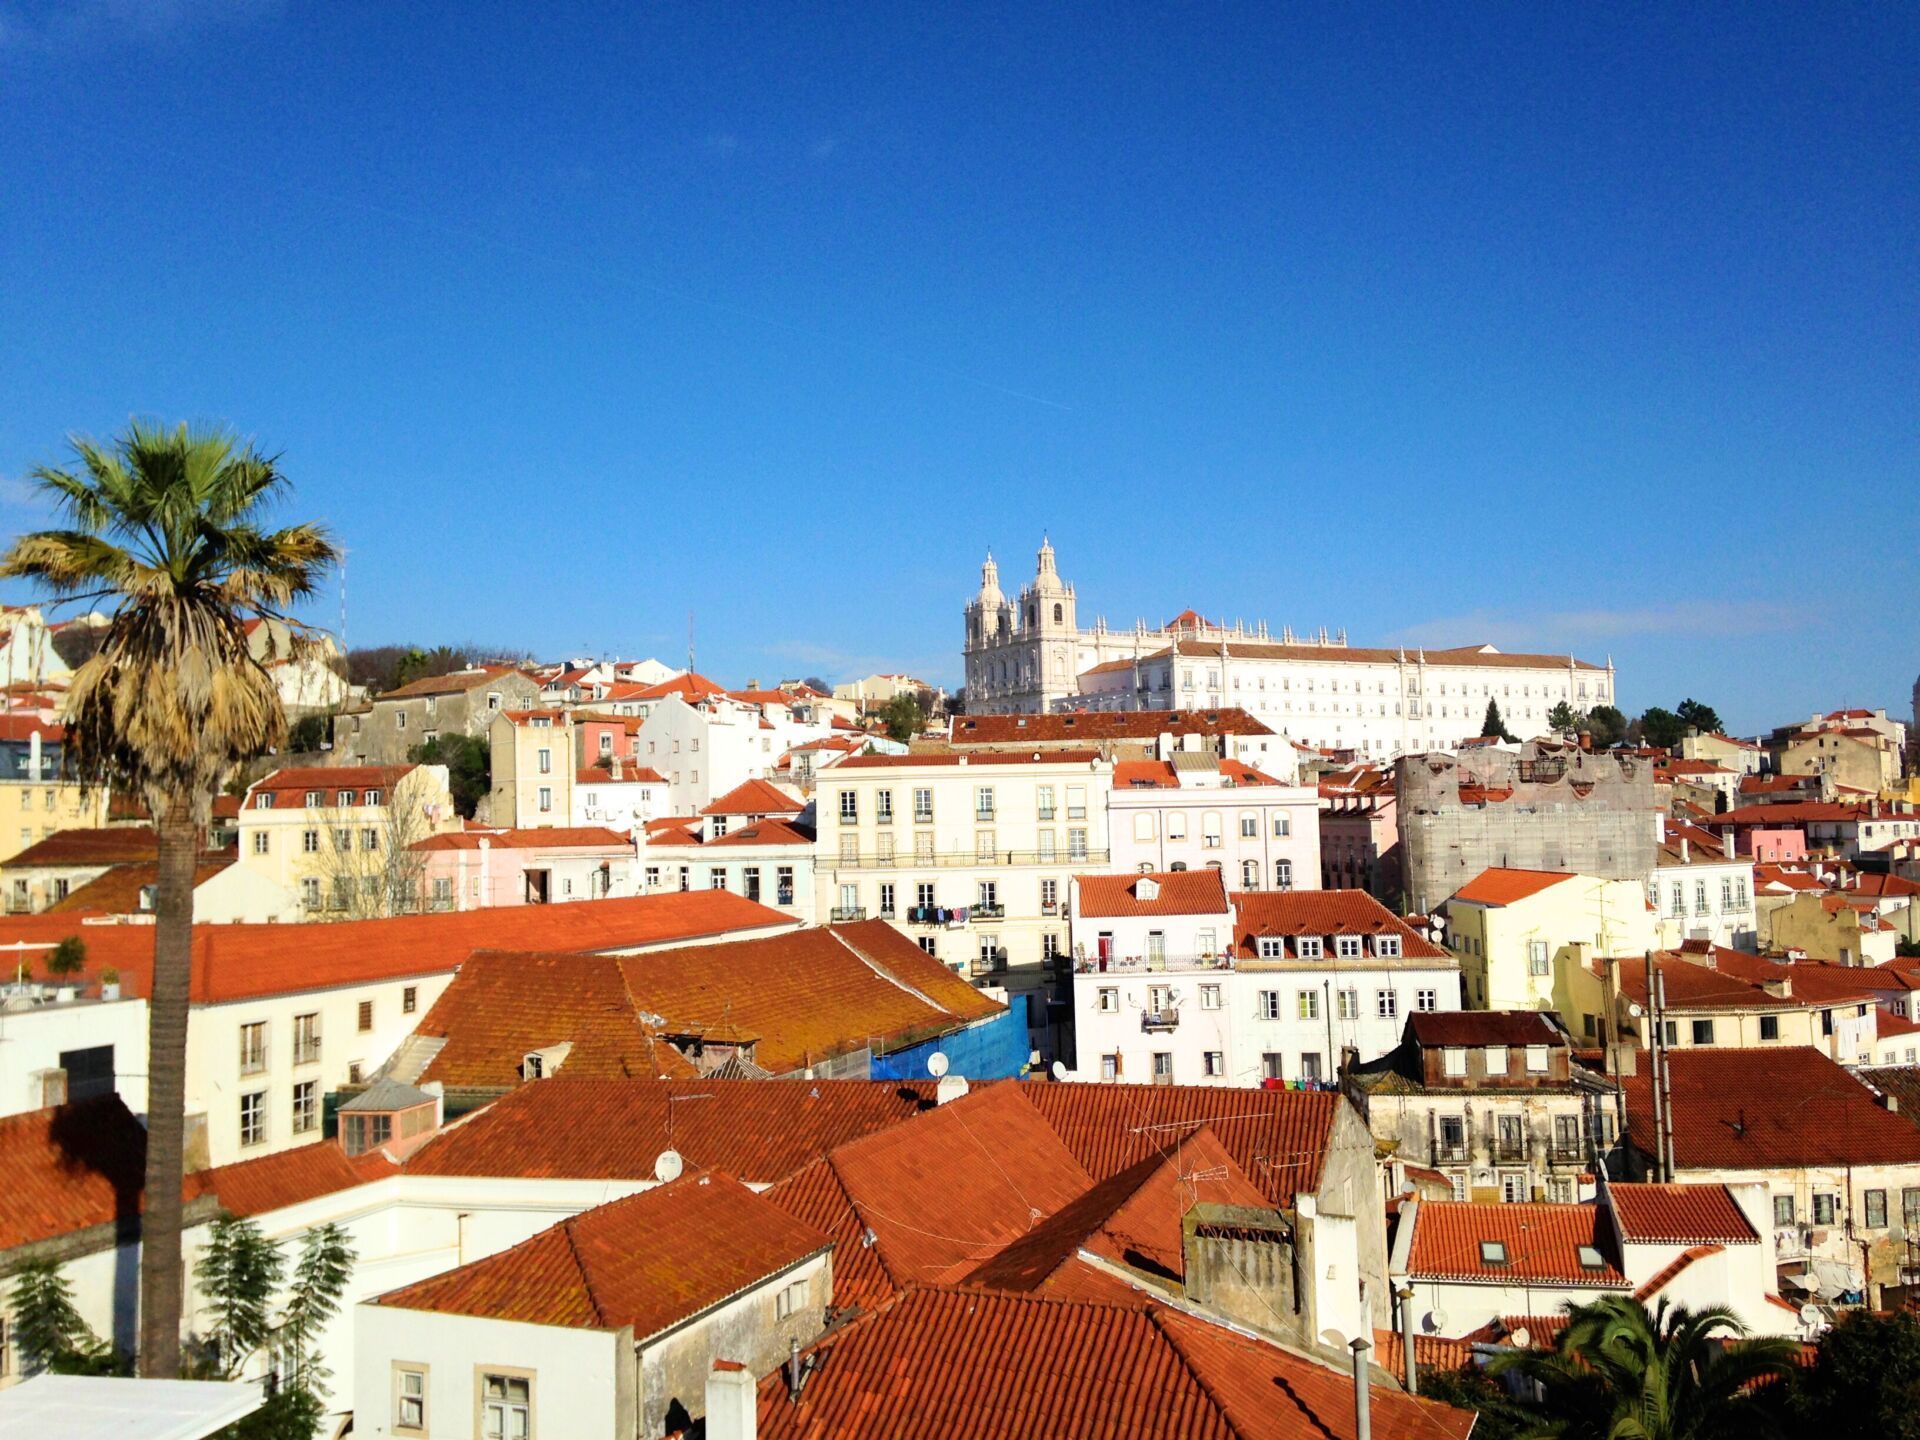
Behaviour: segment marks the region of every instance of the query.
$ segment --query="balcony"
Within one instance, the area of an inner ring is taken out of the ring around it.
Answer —
[[[1432,1148],[1432,1163],[1436,1165],[1445,1164],[1466,1164],[1468,1159],[1468,1146],[1463,1142],[1434,1141]]]
[[[317,1037],[307,1042],[296,1041],[294,1048],[293,1063],[299,1065],[318,1063],[321,1057],[321,1042]]]
[[[996,920],[1005,919],[1006,909],[1004,905],[999,903],[982,903],[969,907],[969,918],[977,920]]]
[[[975,956],[971,972],[976,976],[983,976],[1005,972],[1008,968],[1009,960],[1008,952],[1001,948]]]
[[[1569,1144],[1556,1142],[1550,1148],[1550,1160],[1552,1164],[1583,1165],[1586,1159],[1584,1151],[1578,1143]]]
[[[1180,1016],[1178,1010],[1167,1010],[1158,1012],[1146,1011],[1141,1012],[1141,1029],[1143,1033],[1170,1033],[1178,1028]]]
[[[1070,864],[1076,867],[1103,866],[1110,862],[1110,851],[1106,849],[1056,849],[1050,851],[1030,850],[998,850],[984,854],[976,851],[954,851],[931,854],[916,851],[912,856],[870,852],[842,854],[831,863],[839,870],[914,868],[993,868]]]
[[[831,909],[831,919],[833,923],[859,921],[866,919],[866,908],[861,906],[847,907],[836,906]]]
[[[1060,913],[1060,907],[1058,901],[1043,901],[1041,907],[1041,912],[1043,916],[1052,916]]]
[[[1524,1140],[1502,1138],[1493,1145],[1494,1160],[1503,1163],[1513,1163],[1524,1162],[1527,1158],[1527,1146]]]
[[[1234,962],[1231,956],[1224,954],[1168,954],[1170,955],[1120,956],[1075,960],[1074,971],[1080,974],[1111,974],[1221,971],[1233,969]]]

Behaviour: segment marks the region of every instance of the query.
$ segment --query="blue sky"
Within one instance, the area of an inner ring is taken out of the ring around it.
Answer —
[[[1904,707],[1920,661],[1920,91],[1920,8],[1872,7],[936,7],[243,4],[241,0],[0,0],[0,530],[40,522],[20,478],[74,430],[108,433],[131,413],[227,419],[283,455],[303,513],[326,518],[350,548],[350,641],[468,639],[540,651],[681,655],[694,611],[700,668],[726,680],[902,668],[956,680],[962,606],[990,544],[1017,580],[1049,528],[1087,620],[1202,611],[1347,631],[1358,642],[1493,643],[1615,657],[1630,709],[1698,694],[1746,729],[1843,703]]]

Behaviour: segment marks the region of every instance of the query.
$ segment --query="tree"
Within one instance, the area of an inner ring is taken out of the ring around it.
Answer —
[[[1866,1310],[1845,1311],[1821,1339],[1813,1365],[1802,1374],[1790,1408],[1806,1434],[1837,1440],[1865,1440],[1875,1436],[1891,1440],[1920,1440],[1920,1323],[1908,1310],[1881,1314]]]
[[[463,818],[474,819],[479,802],[491,793],[491,749],[487,738],[450,733],[414,747],[407,754],[411,763],[446,764],[449,772],[449,786],[458,812]]]
[[[1640,718],[1641,737],[1645,744],[1661,748],[1676,747],[1684,736],[1686,727],[1680,716],[1673,712],[1657,706],[1646,710]]]
[[[77,935],[69,935],[61,940],[50,953],[46,962],[46,967],[50,975],[56,978],[65,978],[77,974],[84,969],[87,956],[87,947],[84,939]]]
[[[1688,697],[1679,705],[1676,714],[1683,727],[1694,729],[1703,734],[1722,733],[1723,727],[1720,718],[1712,707]]]
[[[287,748],[294,753],[309,753],[321,751],[330,740],[328,718],[320,714],[309,714],[294,722],[290,728]]]
[[[158,831],[158,875],[149,1016],[149,1112],[142,1255],[139,1360],[142,1375],[171,1378],[179,1372],[185,1044],[188,1018],[194,870],[213,799],[232,768],[285,742],[286,720],[273,679],[251,655],[243,623],[252,618],[286,619],[285,608],[310,595],[338,554],[323,529],[309,523],[267,530],[263,514],[287,485],[277,463],[228,431],[163,427],[137,420],[107,445],[76,437],[77,469],[39,467],[33,476],[65,515],[69,527],[22,535],[0,560],[0,577],[34,580],[63,600],[111,599],[115,605],[97,653],[73,675],[63,709],[66,763],[84,786],[119,788],[142,797]],[[307,630],[289,621],[298,645],[311,644]]]
[[[1480,732],[1484,736],[1496,737],[1507,743],[1515,743],[1515,738],[1507,729],[1496,700],[1490,699]]]
[[[414,771],[392,788],[372,825],[336,804],[315,810],[315,849],[303,854],[302,885],[310,911],[317,905],[324,913],[309,916],[342,921],[381,918],[420,910],[427,855],[414,846],[435,833],[420,779],[424,772]]]
[[[1787,1381],[1794,1371],[1794,1345],[1777,1337],[1746,1338],[1744,1328],[1730,1310],[1717,1306],[1695,1311],[1661,1302],[1653,1313],[1633,1297],[1618,1295],[1568,1309],[1568,1321],[1553,1352],[1519,1351],[1498,1357],[1491,1368],[1496,1376],[1516,1372],[1539,1386],[1541,1419],[1529,1434],[1576,1440],[1744,1440],[1767,1432],[1774,1400],[1765,1381]]]
[[[1546,723],[1553,732],[1563,734],[1576,732],[1581,728],[1585,717],[1575,711],[1569,703],[1564,700],[1555,704],[1549,712]]]
[[[92,1331],[73,1303],[71,1288],[54,1261],[37,1260],[17,1271],[12,1296],[12,1331],[25,1373],[91,1374],[96,1375],[125,1373],[126,1360]]]
[[[1472,1429],[1473,1440],[1520,1440],[1537,1433],[1537,1412],[1488,1376],[1483,1369],[1470,1365],[1461,1369],[1423,1371],[1419,1377],[1418,1391],[1422,1398],[1478,1413]]]
[[[279,1366],[265,1407],[221,1433],[222,1440],[312,1440],[324,1412],[319,1392],[330,1373],[313,1345],[324,1323],[338,1312],[355,1256],[341,1229],[331,1223],[308,1231],[289,1279],[281,1250],[252,1220],[223,1216],[214,1221],[198,1274],[212,1324],[198,1340],[195,1370],[211,1379],[238,1379],[254,1357],[269,1346]],[[277,1315],[272,1305],[284,1287],[288,1293]]]
[[[892,697],[881,712],[881,717],[889,737],[896,741],[905,742],[920,734],[926,723],[926,715],[916,697],[910,693],[903,692]]]
[[[1920,941],[1902,938],[1896,941],[1896,955],[1901,958],[1920,958]]]
[[[1596,749],[1609,749],[1619,744],[1626,738],[1628,727],[1627,717],[1617,708],[1610,705],[1599,705],[1588,711],[1584,717],[1586,728]]]

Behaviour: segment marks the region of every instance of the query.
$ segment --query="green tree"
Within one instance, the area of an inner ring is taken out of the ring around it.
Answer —
[[[491,787],[491,750],[487,739],[461,734],[450,734],[436,737],[408,750],[408,760],[417,764],[446,764],[449,771],[449,785],[459,815],[471,819],[476,815],[479,802],[489,794]]]
[[[1515,743],[1515,738],[1507,729],[1496,700],[1490,699],[1481,729],[1482,736],[1496,737],[1506,743]]]
[[[1548,728],[1557,733],[1570,733],[1582,728],[1584,717],[1574,710],[1570,704],[1563,700],[1552,707],[1547,718]]]
[[[881,713],[886,730],[890,738],[896,741],[905,742],[920,734],[926,723],[926,715],[916,697],[908,692],[893,696]]]
[[[1596,749],[1607,749],[1619,744],[1626,738],[1628,727],[1627,717],[1617,708],[1610,705],[1599,705],[1587,712],[1584,718],[1586,728]]]
[[[1423,1371],[1419,1376],[1418,1392],[1420,1397],[1478,1413],[1472,1429],[1473,1440],[1522,1440],[1536,1433],[1539,1415],[1533,1407],[1516,1398],[1482,1369],[1470,1365],[1454,1371]]]
[[[83,971],[87,957],[87,947],[84,939],[77,935],[69,935],[56,944],[46,960],[46,967],[50,975],[59,978],[69,977]]]
[[[310,523],[266,529],[264,513],[287,485],[277,463],[228,431],[161,427],[137,420],[111,444],[75,438],[76,469],[39,467],[33,477],[66,516],[67,528],[23,534],[0,560],[0,577],[33,580],[62,600],[115,603],[98,651],[72,677],[65,703],[65,762],[82,784],[123,790],[143,798],[158,832],[158,875],[149,1016],[148,1136],[141,1275],[139,1360],[142,1375],[173,1378],[179,1371],[185,1046],[189,1003],[193,874],[213,799],[234,767],[285,742],[286,720],[273,679],[251,655],[243,624],[252,617],[287,620],[302,651],[311,642],[284,610],[309,595],[338,554],[323,529]]]
[[[1846,1311],[1820,1341],[1814,1364],[1802,1374],[1792,1399],[1792,1412],[1805,1434],[1822,1436],[1826,1440],[1920,1440],[1920,1322],[1907,1310],[1882,1314],[1864,1310]]]
[[[1679,715],[1656,705],[1645,711],[1640,718],[1641,738],[1645,744],[1662,748],[1676,747],[1685,734],[1686,725]]]
[[[126,1373],[126,1360],[93,1332],[74,1305],[70,1288],[54,1261],[42,1260],[29,1263],[16,1274],[11,1300],[13,1337],[26,1373],[90,1374],[95,1375]]]
[[[277,1375],[267,1406],[222,1433],[222,1440],[312,1440],[325,1410],[319,1394],[330,1373],[314,1345],[321,1328],[337,1311],[352,1271],[353,1252],[339,1227],[327,1224],[307,1232],[290,1276],[278,1244],[265,1236],[253,1221],[224,1215],[214,1222],[198,1276],[212,1324],[199,1343],[197,1371],[211,1378],[238,1379],[255,1356],[268,1345],[283,1368]],[[284,1287],[287,1295],[277,1314],[272,1306]]]
[[[1777,1337],[1747,1338],[1739,1320],[1723,1306],[1694,1311],[1662,1301],[1653,1313],[1631,1296],[1609,1296],[1586,1306],[1568,1306],[1568,1321],[1553,1352],[1519,1351],[1498,1357],[1492,1368],[1496,1376],[1516,1372],[1539,1386],[1541,1417],[1527,1435],[1573,1440],[1748,1440],[1769,1431],[1778,1399],[1764,1380],[1789,1381],[1794,1369],[1794,1345]]]
[[[290,726],[287,748],[294,753],[309,753],[321,751],[330,739],[328,717],[318,714],[310,714],[303,717]]]
[[[1723,726],[1720,718],[1712,707],[1689,697],[1681,702],[1675,714],[1684,727],[1696,729],[1702,734],[1721,733]]]

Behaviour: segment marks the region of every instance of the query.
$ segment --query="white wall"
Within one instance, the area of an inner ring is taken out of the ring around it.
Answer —
[[[0,1116],[41,1109],[40,1089],[33,1075],[58,1066],[61,1052],[111,1044],[114,1048],[115,1087],[133,1114],[144,1114],[147,1100],[147,1006],[144,998],[115,1001],[84,1000],[17,1011],[0,1011]]]

